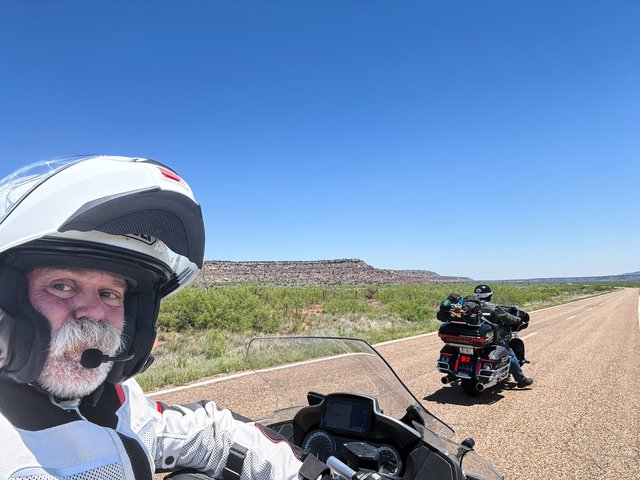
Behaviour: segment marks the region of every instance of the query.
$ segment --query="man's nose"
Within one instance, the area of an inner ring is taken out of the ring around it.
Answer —
[[[105,321],[108,317],[106,314],[107,308],[102,299],[98,291],[82,290],[75,295],[72,300],[73,310],[73,315],[74,319],[87,318],[95,320]]]

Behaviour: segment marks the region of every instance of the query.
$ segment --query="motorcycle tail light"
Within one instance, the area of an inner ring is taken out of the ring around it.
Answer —
[[[460,358],[461,362],[464,363],[469,363],[471,359],[471,356],[466,355],[462,355]]]

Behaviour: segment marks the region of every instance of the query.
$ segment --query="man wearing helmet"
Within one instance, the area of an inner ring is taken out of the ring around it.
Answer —
[[[268,436],[257,425],[236,420],[228,410],[219,409],[211,402],[185,406],[168,406],[148,400],[133,377],[149,366],[156,332],[156,322],[161,299],[189,284],[203,264],[204,228],[201,212],[187,183],[169,168],[147,159],[105,156],[92,156],[35,164],[0,181],[0,436],[4,448],[0,449],[0,479],[151,479],[155,469],[169,471],[187,468],[201,471],[213,478],[236,479],[314,479],[326,472],[326,467],[310,455],[304,462],[290,444]]]
[[[506,311],[504,307],[491,302],[493,292],[490,286],[485,284],[480,284],[474,288],[474,295],[481,300],[483,313],[490,317],[490,321],[498,325],[499,343],[509,351],[511,357],[509,371],[517,383],[518,388],[530,387],[534,382],[533,378],[526,377],[515,353],[509,343],[511,339],[512,329],[519,327],[524,322],[521,318]]]

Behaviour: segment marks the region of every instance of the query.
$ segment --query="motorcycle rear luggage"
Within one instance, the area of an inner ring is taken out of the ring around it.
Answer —
[[[450,344],[477,347],[483,347],[489,345],[493,342],[495,333],[491,325],[484,323],[477,325],[470,325],[462,323],[448,322],[441,325],[438,332],[439,337],[446,343]]]

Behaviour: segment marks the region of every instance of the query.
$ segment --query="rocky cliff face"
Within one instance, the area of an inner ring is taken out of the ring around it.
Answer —
[[[423,270],[399,270],[377,269],[358,259],[341,259],[337,260],[299,261],[254,261],[240,262],[218,261],[206,261],[203,268],[194,285],[220,285],[244,283],[248,282],[295,286],[300,285],[360,285],[383,284],[411,284],[453,282],[472,281],[468,278],[442,276],[434,272]]]

